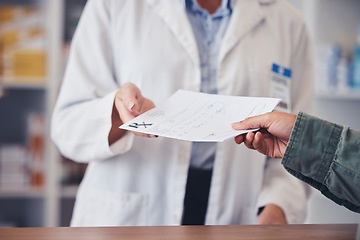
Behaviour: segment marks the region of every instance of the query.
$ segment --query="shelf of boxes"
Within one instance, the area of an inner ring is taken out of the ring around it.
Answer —
[[[55,25],[51,26],[58,14],[48,15],[47,12],[57,12],[55,1],[35,0],[3,0],[0,4],[0,116],[0,174],[0,226],[40,227],[45,226],[55,226],[57,217],[54,209],[56,197],[53,193],[57,175],[50,171],[54,166],[52,162],[56,158],[56,154],[49,142],[48,126],[53,102],[52,100],[54,91],[48,79],[56,79],[56,60],[59,56],[56,47],[56,32],[61,30]]]
[[[37,104],[23,104],[24,100],[28,103],[39,96],[28,96],[33,93],[26,93],[16,91],[18,90],[28,90],[36,89],[45,90],[45,85],[47,76],[46,72],[47,64],[46,60],[45,35],[45,27],[43,24],[43,15],[40,7],[36,5],[1,5],[0,10],[0,23],[1,27],[0,36],[1,67],[0,76],[2,91],[2,96],[0,110],[3,115],[1,120],[1,124],[13,127],[12,131],[4,131],[4,133],[0,138],[0,190],[4,188],[8,189],[27,188],[31,189],[36,183],[36,187],[43,187],[44,183],[44,141],[45,135],[44,123],[45,113],[43,104],[35,106]],[[36,123],[39,137],[36,148],[37,154],[35,158],[31,134],[35,113],[37,119],[41,121]],[[17,133],[16,128],[12,124],[16,123],[15,118],[23,118],[27,120],[22,121],[20,129],[26,131],[22,134]],[[37,169],[36,176],[38,182],[34,182],[34,169],[35,165]],[[40,99],[44,101],[45,95],[41,93]]]
[[[33,6],[3,5],[0,9],[0,23],[1,27],[0,36],[1,68],[0,75],[4,81],[4,83],[24,84],[29,85],[34,84],[36,85],[45,83],[47,75],[47,60],[45,27],[43,23],[44,15],[41,8],[37,6]]]
[[[360,41],[360,2],[357,0],[345,0],[341,1],[333,0],[319,0],[317,1],[307,0],[298,1],[307,21],[314,48],[314,52],[316,79],[316,95],[317,99],[350,100],[360,100],[360,87],[355,79],[355,69],[356,56],[355,49],[357,42]]]

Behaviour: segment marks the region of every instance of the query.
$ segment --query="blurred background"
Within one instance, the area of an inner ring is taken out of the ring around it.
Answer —
[[[0,5],[0,227],[42,227],[69,226],[77,187],[87,166],[64,158],[59,153],[49,138],[49,124],[52,111],[62,79],[67,60],[68,52],[72,37],[87,0],[1,0]],[[360,130],[360,0],[287,0],[302,12],[307,22],[314,46],[314,57],[316,64],[315,114],[322,118]],[[310,198],[306,223],[360,223],[360,215],[352,212],[331,202],[313,189]]]

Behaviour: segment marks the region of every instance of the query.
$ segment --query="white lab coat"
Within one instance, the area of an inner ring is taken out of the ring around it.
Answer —
[[[116,90],[125,82],[132,82],[140,88],[143,95],[158,105],[179,89],[200,91],[200,62],[196,43],[183,6],[179,0],[89,0],[83,14],[73,40],[66,73],[52,119],[52,138],[63,155],[76,161],[90,163],[78,191],[71,226],[167,225],[179,225],[181,221],[191,146],[191,142],[163,138],[151,139],[139,137],[129,133],[109,148],[108,135],[111,125],[111,113]],[[300,109],[308,112],[311,104],[313,74],[311,53],[307,31],[301,15],[283,0],[237,0],[220,51],[217,86],[219,94],[243,96],[269,96],[270,75],[272,62],[293,69],[291,96],[294,112]],[[218,144],[217,148],[206,219],[206,224],[256,224],[258,207],[271,203],[279,205],[284,211],[289,224],[303,222],[306,211],[306,186],[285,172],[278,159],[267,160],[263,156],[229,140]]]

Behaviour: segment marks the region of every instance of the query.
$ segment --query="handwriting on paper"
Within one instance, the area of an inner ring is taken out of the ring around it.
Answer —
[[[194,141],[217,142],[222,141],[252,130],[240,131],[232,130],[231,123],[243,120],[249,117],[272,111],[281,99],[273,98],[243,97],[235,96],[229,96],[201,93],[182,90],[177,90],[169,99],[159,106],[146,112],[121,126],[120,128],[132,131],[189,141]]]

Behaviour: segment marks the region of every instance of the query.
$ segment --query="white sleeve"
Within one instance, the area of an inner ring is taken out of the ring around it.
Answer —
[[[306,112],[310,114],[313,113],[314,101],[315,92],[314,91],[315,84],[314,63],[314,55],[312,46],[308,30],[304,22],[303,22],[300,27],[294,28],[293,32],[291,36],[294,42],[293,46],[293,56],[291,59],[291,68],[293,73],[292,80],[291,90],[292,108],[292,112],[296,114],[300,111]]]
[[[306,217],[307,201],[309,193],[309,186],[292,176],[285,170],[281,164],[281,159],[271,159],[269,158],[266,163],[266,169],[263,183],[263,187],[258,200],[257,206],[259,208],[271,203],[276,205],[280,207],[285,213],[286,219],[289,224],[299,224],[304,222]]]
[[[111,126],[111,118],[113,103],[116,91],[119,87],[113,68],[112,44],[110,31],[111,21],[111,2],[107,0],[89,0],[86,5],[73,39],[70,51],[69,59],[64,78],[56,105],[52,116],[51,135],[53,140],[63,155],[75,161],[84,162],[106,159],[112,156],[129,150],[132,144],[133,138],[132,134],[127,134],[120,140],[116,143],[117,149],[116,154],[111,150],[108,143],[108,136]]]

